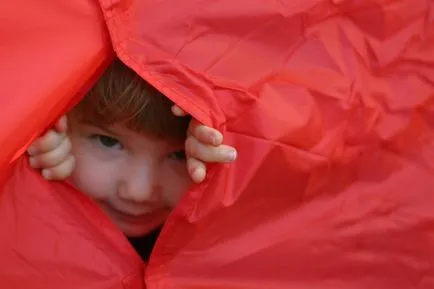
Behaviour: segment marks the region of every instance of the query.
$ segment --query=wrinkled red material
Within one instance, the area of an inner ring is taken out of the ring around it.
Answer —
[[[2,37],[0,77],[2,86],[0,135],[2,188],[0,194],[0,288],[26,289],[31,288],[144,288],[153,289],[252,288],[343,289],[356,288],[387,289],[434,288],[434,2],[424,0],[390,0],[340,1],[303,0],[281,1],[245,0],[196,1],[154,0],[100,0],[100,6],[89,0],[49,0],[39,1],[17,0],[12,4],[0,3],[0,33]],[[90,200],[63,183],[48,183],[28,167],[25,158],[13,158],[39,133],[70,106],[78,100],[111,58],[108,35],[118,56],[145,79],[201,121],[222,131],[227,143],[238,147],[240,157],[235,164],[213,166],[205,183],[192,188],[181,201],[167,222],[149,263],[143,265],[125,239]]]

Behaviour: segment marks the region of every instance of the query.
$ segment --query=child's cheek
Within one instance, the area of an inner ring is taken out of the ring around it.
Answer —
[[[111,162],[106,160],[104,161],[99,158],[95,154],[89,147],[81,146],[76,146],[74,149],[74,153],[76,161],[76,166],[71,178],[71,183],[78,189],[94,200],[105,200],[109,199],[111,195],[116,194],[117,172],[119,166],[113,161]]]
[[[176,205],[192,184],[191,179],[187,171],[185,163],[179,166],[168,165],[164,166],[161,173],[162,177],[165,181],[162,181],[164,198],[167,206],[173,207],[177,206]]]

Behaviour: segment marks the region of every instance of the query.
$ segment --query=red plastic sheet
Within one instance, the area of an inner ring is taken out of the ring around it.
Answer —
[[[27,3],[2,9],[0,28],[11,36],[2,38],[23,51],[9,49],[5,55],[10,64],[0,68],[1,76],[8,79],[7,96],[1,96],[1,102],[16,101],[15,106],[2,106],[1,147],[6,147],[0,163],[8,171],[0,197],[0,261],[0,288],[44,288],[51,283],[56,288],[143,288],[145,282],[148,289],[261,288],[346,289],[350,288],[401,289],[434,287],[434,112],[434,3],[426,0],[382,0],[212,1],[136,0],[100,1],[101,9],[86,1],[45,1],[45,6]],[[91,202],[64,184],[46,183],[21,160],[8,166],[9,158],[67,108],[81,84],[92,79],[110,56],[105,50],[104,24],[108,30],[114,49],[120,58],[144,78],[201,121],[222,131],[227,142],[240,150],[236,164],[213,166],[206,182],[191,189],[170,216],[148,265],[142,265],[121,235]],[[51,61],[55,68],[44,71],[35,61]],[[50,19],[57,25],[37,26],[34,14],[44,23]],[[28,39],[15,37],[34,28]],[[29,77],[33,86],[16,85]]]

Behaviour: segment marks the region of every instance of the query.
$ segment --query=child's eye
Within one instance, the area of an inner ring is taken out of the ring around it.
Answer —
[[[112,137],[103,135],[93,135],[92,134],[91,139],[98,141],[98,143],[107,148],[114,148],[118,149],[122,148],[122,146],[120,142],[116,139]]]
[[[173,152],[168,156],[169,158],[170,159],[178,161],[181,161],[183,162],[187,159],[186,158],[185,150],[178,150],[180,151]]]

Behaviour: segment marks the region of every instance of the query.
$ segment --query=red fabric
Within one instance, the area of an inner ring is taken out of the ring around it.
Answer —
[[[143,264],[123,236],[91,201],[76,192],[68,184],[44,181],[39,174],[29,168],[25,158],[16,159],[29,142],[79,99],[106,67],[113,55],[99,5],[89,0],[19,0],[15,1],[0,1],[0,81],[2,89],[0,96],[0,148],[0,176],[1,180],[0,201],[0,289],[143,289]]]
[[[101,11],[86,1],[50,1],[52,6],[37,5],[20,0],[24,5],[0,4],[8,6],[0,20],[10,36],[20,35],[24,29],[33,29],[32,38],[5,38],[23,50],[18,54],[11,47],[6,54],[10,65],[0,67],[1,76],[8,79],[7,94],[0,97],[4,104],[12,98],[18,102],[2,115],[0,143],[5,152],[0,161],[6,178],[0,197],[0,260],[9,260],[0,264],[0,288],[45,288],[50,283],[55,288],[143,288],[142,265],[121,235],[91,202],[64,184],[45,182],[22,161],[8,166],[9,158],[32,139],[32,133],[41,131],[64,110],[79,88],[108,58],[99,10],[103,15],[115,50],[119,57],[144,78],[201,121],[222,131],[227,142],[240,150],[236,164],[213,166],[206,182],[191,189],[175,209],[165,227],[145,272],[147,289],[257,288],[338,289],[359,288],[382,289],[434,288],[434,274],[434,83],[434,3],[423,0],[328,1],[316,0],[269,1],[179,1],[100,0]],[[35,15],[56,25],[46,30],[35,24]],[[47,60],[56,67],[42,74],[39,69]],[[60,104],[41,114],[53,101]],[[31,77],[33,85],[19,85]],[[38,46],[27,45],[37,38]],[[35,14],[32,9],[46,9]]]

